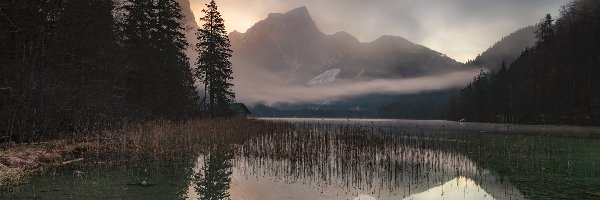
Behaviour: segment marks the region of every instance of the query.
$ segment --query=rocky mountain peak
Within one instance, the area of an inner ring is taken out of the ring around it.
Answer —
[[[305,17],[309,17],[310,19],[310,15],[308,9],[304,6],[303,6],[291,10],[284,14],[287,15],[293,15]]]
[[[398,36],[383,36],[370,43],[362,43],[348,32],[341,31],[331,35],[327,35],[319,30],[306,7],[300,7],[284,13],[272,13],[266,18],[253,25],[246,33],[233,32],[229,34],[233,51],[234,67],[238,65],[249,65],[270,73],[289,83],[309,84],[328,83],[338,79],[354,80],[358,79],[401,78],[422,76],[450,71],[462,67],[459,63],[423,46],[418,45]]]
[[[257,23],[249,29],[245,34],[251,37],[259,37],[264,34],[276,36],[289,35],[289,36],[300,35],[310,35],[321,34],[321,33],[310,15],[306,7],[300,7],[289,11],[285,13],[270,13],[267,18]]]

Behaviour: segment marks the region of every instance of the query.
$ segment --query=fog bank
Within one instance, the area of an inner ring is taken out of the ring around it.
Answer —
[[[256,67],[252,67],[235,65],[234,74],[235,77],[234,82],[234,91],[237,97],[237,101],[246,103],[250,105],[259,103],[271,106],[283,103],[313,103],[330,100],[338,100],[349,97],[372,94],[404,94],[438,90],[452,88],[460,88],[465,86],[475,75],[479,73],[479,69],[472,69],[447,73],[445,74],[420,77],[403,79],[377,79],[356,81],[342,80],[337,80],[332,83],[314,85],[300,84],[295,84],[287,82],[282,78]]]

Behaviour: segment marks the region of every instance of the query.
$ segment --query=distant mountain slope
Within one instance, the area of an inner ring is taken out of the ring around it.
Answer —
[[[498,71],[501,67],[504,61],[508,67],[526,48],[531,47],[535,44],[536,39],[534,34],[535,30],[535,26],[529,26],[524,28],[523,28],[516,31],[503,38],[477,57],[477,58],[473,61],[468,64],[474,64],[494,71]]]
[[[397,96],[395,101],[391,103],[381,106],[378,110],[379,117],[390,118],[419,119],[446,119],[451,105],[451,99],[458,93],[459,89],[446,89],[448,90],[435,91],[401,95]]]
[[[339,69],[339,73],[336,73],[336,79],[357,80],[365,80],[377,78],[405,78],[442,73],[462,68],[462,64],[440,53],[397,36],[383,36],[370,43],[361,43],[353,36],[345,32],[339,32],[332,35],[325,34],[320,31],[311,17],[306,7],[300,7],[283,14],[279,13],[272,13],[265,19],[257,23],[244,33],[234,31],[229,35],[234,53],[234,66],[246,64],[266,70],[292,83],[305,84],[331,69]]]
[[[434,119],[446,119],[451,106],[451,99],[458,93],[458,89],[451,88],[444,90],[423,92],[415,94],[398,95],[394,97],[394,101],[378,108],[377,113],[379,117],[392,118]],[[534,47],[536,39],[534,35],[535,29],[534,25],[520,29],[504,37],[489,48],[475,59],[467,63],[466,65],[482,67],[496,72],[500,70],[503,62],[508,66],[527,48]]]
[[[600,68],[600,14],[600,1],[586,0],[576,0],[562,7],[560,18],[552,18],[548,14],[538,25],[538,35],[536,45],[524,52],[512,63],[508,69],[503,69],[494,74],[481,74],[462,91],[455,106],[456,114],[450,117],[455,119],[466,118],[472,121],[504,121],[520,123],[553,124],[567,124],[600,125]]]

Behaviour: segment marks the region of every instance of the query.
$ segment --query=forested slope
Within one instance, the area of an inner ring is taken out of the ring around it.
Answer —
[[[600,68],[600,2],[592,0],[577,0],[564,6],[561,10],[558,18],[554,19],[549,15],[542,19],[537,26],[536,35],[537,41],[534,47],[527,49],[512,63],[507,63],[496,73],[491,74],[483,72],[461,91],[459,97],[455,99],[454,105],[450,113],[450,119],[465,119],[469,121],[507,121],[521,123],[560,123],[590,125],[600,125]]]

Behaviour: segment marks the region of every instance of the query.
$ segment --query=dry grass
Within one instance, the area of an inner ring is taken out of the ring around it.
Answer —
[[[74,159],[75,155],[71,153],[77,149],[82,149],[84,145],[71,143],[64,140],[58,140],[49,142],[30,144],[19,144],[11,143],[5,146],[0,149],[0,191],[8,189],[22,181],[24,176],[41,171],[47,167],[53,165],[59,165],[65,160]]]
[[[195,156],[204,151],[208,150],[216,145],[240,144],[249,138],[255,136],[270,133],[276,133],[293,129],[293,125],[289,123],[242,119],[207,119],[203,120],[195,120],[179,123],[175,123],[166,121],[162,121],[128,127],[116,132],[106,132],[102,134],[97,134],[92,137],[86,137],[82,140],[90,143],[88,152],[99,156],[106,155],[121,157],[126,157],[130,159],[158,159],[162,160],[186,158],[191,156]]]

